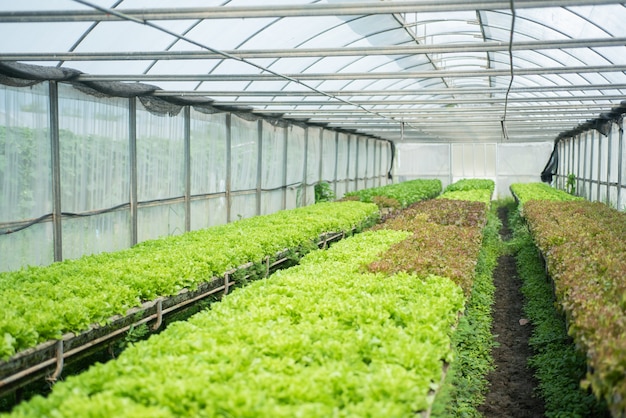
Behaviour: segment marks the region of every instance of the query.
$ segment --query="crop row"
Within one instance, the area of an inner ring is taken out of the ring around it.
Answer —
[[[419,201],[433,198],[439,195],[442,190],[442,185],[440,180],[434,179],[418,179],[377,187],[371,188],[345,193],[345,199],[352,199],[359,200],[363,202],[377,203],[379,206],[384,207],[402,208]]]
[[[554,283],[556,298],[568,318],[569,332],[579,347],[587,353],[589,372],[585,383],[590,384],[597,397],[605,399],[613,411],[613,416],[622,416],[626,411],[626,339],[623,334],[626,327],[626,254],[626,215],[597,202],[532,200],[524,203],[524,214],[536,244],[545,257],[547,266]]]
[[[517,183],[511,184],[510,189],[514,197],[518,201],[520,212],[523,213],[523,207],[525,203],[531,200],[569,201],[578,200],[583,200],[583,198],[567,193],[559,189],[554,188],[545,183]]]
[[[486,222],[486,216],[493,185],[491,180],[471,179],[451,184],[441,196],[441,199],[432,199],[419,202],[377,227],[391,229],[412,231],[413,235],[406,240],[397,244],[390,250],[388,255],[370,266],[371,270],[388,272],[409,271],[418,274],[435,274],[450,278],[461,287],[466,295],[470,293],[472,286],[482,239],[482,229]],[[455,189],[456,183],[462,183],[462,189]],[[482,187],[491,187],[490,191]],[[490,198],[485,202],[485,195]]]
[[[142,243],[130,249],[112,253],[103,253],[53,264],[46,267],[30,267],[18,271],[0,274],[0,300],[4,301],[0,314],[0,359],[5,359],[19,351],[47,340],[60,338],[65,332],[80,332],[88,329],[94,324],[105,324],[113,315],[123,315],[131,308],[158,297],[173,295],[184,288],[195,289],[198,285],[248,262],[258,262],[287,248],[305,251],[323,233],[334,231],[350,231],[354,228],[374,223],[379,216],[377,207],[372,204],[356,202],[320,203],[307,207],[242,220],[220,226]]]
[[[364,232],[335,244],[328,250],[309,253],[298,266],[277,272],[270,278],[257,281],[226,296],[221,302],[183,322],[172,324],[165,331],[129,348],[116,360],[97,365],[86,372],[57,384],[48,399],[37,397],[16,407],[12,417],[78,416],[89,410],[92,417],[127,416],[171,417],[198,416],[278,417],[411,416],[428,408],[431,401],[429,394],[441,378],[442,362],[451,360],[450,334],[464,300],[461,289],[446,278],[434,276],[420,277],[406,273],[388,275],[363,271],[362,266],[375,260],[393,244],[405,239],[409,233],[401,231],[381,230]]]
[[[484,190],[482,189],[489,190],[492,194],[495,189],[495,181],[488,179],[461,179],[449,185],[445,188],[444,193],[458,191]]]

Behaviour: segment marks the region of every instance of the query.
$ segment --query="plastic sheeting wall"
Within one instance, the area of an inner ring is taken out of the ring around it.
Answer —
[[[391,152],[387,141],[279,120],[258,118],[254,115],[211,111],[182,105],[179,112],[160,113],[148,110],[139,99],[87,95],[68,84],[45,82],[22,88],[0,85],[0,271],[14,270],[27,265],[46,265],[58,260],[106,251],[121,250],[142,241],[212,226],[249,217],[315,203],[314,184],[326,180],[339,198],[349,190],[387,184]]]
[[[496,186],[494,197],[505,197],[510,196],[509,184],[520,182],[539,182],[541,172],[554,146],[550,143],[458,143],[428,144],[406,143],[397,145],[397,165],[395,173],[401,181],[418,178],[433,178],[440,179],[444,187],[451,183],[463,178],[482,178],[495,180]]]
[[[590,130],[579,134],[575,137],[563,140],[558,144],[560,162],[557,175],[554,181],[555,185],[561,189],[567,190],[568,176],[573,176],[576,195],[584,197],[589,200],[602,202],[621,211],[626,210],[626,158],[623,142],[623,119],[616,123],[612,123],[611,129],[605,137],[595,130]]]

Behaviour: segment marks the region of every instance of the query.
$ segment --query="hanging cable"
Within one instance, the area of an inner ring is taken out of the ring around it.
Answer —
[[[501,126],[504,139],[507,140],[509,139],[505,124],[507,115],[508,105],[508,100],[510,92],[513,82],[514,78],[513,55],[513,50],[512,52],[514,34],[515,26],[516,14],[514,0],[510,0],[511,16],[511,25],[509,43],[508,48],[510,68],[510,79],[508,87],[505,96],[505,102],[503,116],[501,120]]]
[[[273,70],[244,58],[216,49],[187,37],[174,32],[164,27],[153,23],[147,20],[128,15],[111,8],[100,6],[89,1],[85,0],[72,0],[75,2],[105,13],[112,15],[124,20],[130,21],[147,26],[194,45],[226,58],[235,60],[249,65],[262,71],[302,86],[318,94],[362,110],[367,113],[388,120],[408,125],[418,131],[422,130],[411,124],[401,121],[394,117],[387,116],[361,105],[326,92],[295,78],[286,75]]]

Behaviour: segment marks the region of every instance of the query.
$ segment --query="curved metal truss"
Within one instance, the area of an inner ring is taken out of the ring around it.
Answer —
[[[32,0],[2,4],[0,11],[0,60],[70,68],[81,71],[80,81],[148,82],[158,87],[155,96],[206,96],[221,104],[349,130],[395,141],[502,141],[550,141],[560,133],[620,103],[626,90],[626,28],[626,7],[619,1],[565,0],[402,1],[290,0],[259,2],[247,0],[178,0],[158,9],[151,0]]]

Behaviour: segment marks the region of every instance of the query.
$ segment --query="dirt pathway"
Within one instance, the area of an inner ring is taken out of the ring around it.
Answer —
[[[534,396],[533,389],[537,383],[532,375],[532,371],[527,364],[527,359],[532,355],[528,342],[532,330],[530,324],[525,324],[523,310],[523,296],[520,290],[521,282],[517,274],[516,262],[514,256],[504,255],[499,258],[497,267],[494,272],[494,284],[496,288],[492,330],[499,345],[493,349],[493,354],[496,370],[488,375],[490,389],[486,397],[485,403],[479,410],[487,418],[498,417],[540,418],[544,416],[544,408],[542,400]],[[509,240],[511,233],[508,227],[506,208],[501,208],[499,214],[503,226],[500,233],[503,240]]]

